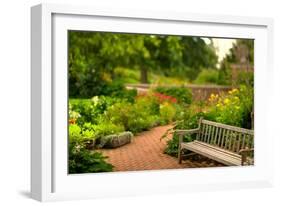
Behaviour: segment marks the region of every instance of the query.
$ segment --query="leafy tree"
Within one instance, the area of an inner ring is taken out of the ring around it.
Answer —
[[[212,69],[216,68],[216,65],[218,60],[212,40],[210,38],[211,42],[208,46],[205,41],[202,38],[198,37],[183,37],[182,40],[182,44],[184,48],[183,53],[183,61],[184,65],[188,67],[187,74],[190,79],[194,80],[200,72],[202,68]]]
[[[217,58],[214,48],[199,37],[174,36],[139,34],[128,34],[97,32],[69,31],[69,55],[68,59],[69,71],[69,94],[72,98],[76,96],[83,97],[90,97],[96,95],[102,94],[105,89],[114,79],[114,68],[119,67],[126,67],[139,70],[141,83],[148,83],[148,71],[160,72],[166,75],[176,75],[180,76],[185,75],[192,78],[196,77],[202,67],[207,68],[216,66]]]
[[[254,61],[254,40],[246,39],[238,39],[233,45],[233,46],[230,50],[229,54],[227,54],[220,64],[219,81],[220,84],[231,84],[231,64],[246,64],[253,65]]]

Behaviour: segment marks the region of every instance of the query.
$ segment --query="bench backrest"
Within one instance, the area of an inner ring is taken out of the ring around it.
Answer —
[[[229,150],[238,154],[241,149],[249,148],[253,148],[254,146],[254,131],[252,130],[237,127],[224,124],[210,121],[202,119],[200,119],[199,122],[199,132],[197,135],[196,139],[203,142],[213,145],[215,145],[221,148]]]

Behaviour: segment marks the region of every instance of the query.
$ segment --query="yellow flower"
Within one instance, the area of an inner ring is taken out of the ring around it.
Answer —
[[[229,94],[233,94],[239,92],[238,89],[235,88],[229,91],[228,92]]]
[[[231,91],[234,93],[238,92],[238,88],[237,90],[236,88]]]
[[[239,106],[235,106],[235,109],[239,110],[241,108]]]
[[[219,107],[222,105],[220,104],[215,105],[218,107]]]
[[[226,104],[230,103],[230,101],[227,97],[224,101],[225,105]]]

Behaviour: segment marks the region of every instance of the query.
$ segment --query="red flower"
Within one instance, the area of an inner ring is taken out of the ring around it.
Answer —
[[[176,103],[177,101],[178,100],[174,97],[160,93],[154,93],[154,96],[156,96],[160,102],[167,101],[171,102],[172,103]]]

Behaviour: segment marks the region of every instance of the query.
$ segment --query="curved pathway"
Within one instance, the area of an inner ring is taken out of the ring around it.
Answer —
[[[152,129],[148,131],[143,132],[133,137],[132,142],[128,144],[118,148],[112,149],[101,149],[103,154],[108,157],[107,161],[114,165],[114,171],[126,171],[149,170],[167,169],[186,168],[203,167],[218,166],[218,164],[212,161],[202,159],[199,161],[185,160],[182,164],[178,164],[177,159],[168,155],[163,153],[166,145],[167,138],[160,140],[163,133],[172,126],[168,125],[166,126],[159,126]]]

